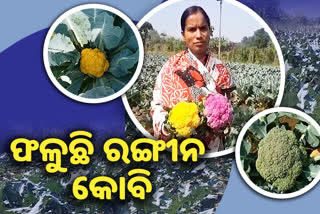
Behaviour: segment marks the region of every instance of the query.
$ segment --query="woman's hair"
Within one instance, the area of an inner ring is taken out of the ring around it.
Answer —
[[[210,20],[207,14],[202,7],[198,6],[192,6],[188,8],[187,8],[183,13],[181,17],[181,32],[183,33],[185,29],[185,24],[186,20],[189,16],[194,14],[198,12],[200,12],[204,17],[210,29],[211,25],[210,27]]]

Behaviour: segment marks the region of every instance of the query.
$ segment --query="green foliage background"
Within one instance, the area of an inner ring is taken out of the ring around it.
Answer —
[[[227,38],[222,38],[221,43],[221,60],[225,62],[231,61],[234,62],[260,64],[278,66],[279,64],[278,56],[273,44],[268,34],[262,28],[256,31],[255,31],[253,36],[249,37],[244,37],[240,43],[236,43],[228,40]],[[169,55],[179,52],[185,49],[186,47],[183,41],[179,39],[165,35],[167,34],[157,32],[150,23],[146,22],[140,29],[141,34],[144,42],[144,47],[146,52],[151,52],[157,54],[162,53],[160,54],[166,53]],[[209,43],[209,47],[213,53],[218,53],[219,38],[211,38]]]

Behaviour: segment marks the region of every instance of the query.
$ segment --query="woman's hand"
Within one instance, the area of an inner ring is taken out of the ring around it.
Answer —
[[[163,126],[161,132],[161,140],[164,140],[166,142],[172,139],[172,136],[169,131],[168,131],[164,125]]]

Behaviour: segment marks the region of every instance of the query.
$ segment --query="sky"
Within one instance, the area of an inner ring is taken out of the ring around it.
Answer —
[[[190,0],[184,1],[176,2],[157,12],[148,20],[152,25],[154,29],[158,31],[158,33],[164,33],[168,35],[177,38],[181,38],[181,34],[180,19],[183,12],[186,8],[193,5],[197,5],[202,7],[206,11],[209,16],[211,23],[215,28],[213,37],[218,37],[219,33],[219,3],[215,0]],[[244,36],[252,36],[254,32],[262,27],[260,23],[256,19],[241,8],[224,1],[222,9],[222,31],[221,35],[231,41],[236,42],[240,42]]]
[[[280,8],[292,15],[303,15],[309,17],[320,17],[320,0],[278,0],[280,3]]]
[[[273,4],[278,4],[280,8],[286,12],[287,13],[294,16],[298,15],[299,16],[305,16],[311,18],[316,17],[320,17],[320,1],[318,0],[237,0],[244,3],[254,4],[256,8],[257,7],[262,7],[269,6]]]

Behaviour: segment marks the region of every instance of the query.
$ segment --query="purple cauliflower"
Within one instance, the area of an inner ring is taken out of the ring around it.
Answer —
[[[224,96],[220,94],[215,94],[213,95],[208,95],[204,103],[204,114],[207,119],[207,125],[213,129],[215,130],[219,130],[224,128],[231,123],[232,119],[232,108],[231,104],[228,99]]]

